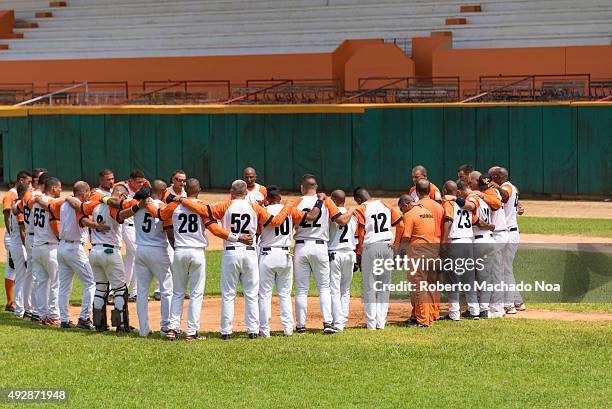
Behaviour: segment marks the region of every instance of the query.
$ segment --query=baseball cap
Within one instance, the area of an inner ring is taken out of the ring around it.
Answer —
[[[480,189],[484,189],[488,188],[489,182],[490,184],[492,180],[492,176],[488,173],[483,173],[479,178],[478,182],[479,186]]]

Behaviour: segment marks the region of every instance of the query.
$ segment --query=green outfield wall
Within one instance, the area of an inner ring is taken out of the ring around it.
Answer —
[[[64,110],[59,114],[30,114],[10,117],[0,116],[4,175],[4,182],[13,181],[18,170],[45,167],[67,184],[79,179],[96,182],[98,170],[105,167],[113,169],[119,178],[126,178],[132,168],[141,168],[149,178],[161,177],[167,180],[174,169],[179,168],[196,177],[208,188],[228,188],[232,180],[241,176],[243,167],[254,166],[262,182],[296,190],[303,173],[314,173],[324,189],[349,188],[360,185],[377,190],[405,190],[411,185],[410,170],[416,164],[426,165],[431,181],[439,185],[448,178],[455,179],[458,165],[469,163],[481,170],[495,164],[508,167],[512,181],[525,193],[544,194],[612,196],[612,105],[525,105],[504,106],[439,106],[367,107],[359,112],[285,113],[185,113],[110,113],[82,114]]]

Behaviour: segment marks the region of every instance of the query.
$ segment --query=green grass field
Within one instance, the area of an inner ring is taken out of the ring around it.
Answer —
[[[612,219],[565,218],[543,217],[519,217],[519,224],[521,233],[536,234],[547,234],[570,235],[597,237],[605,237],[612,238]]]
[[[279,336],[251,341],[241,334],[230,342],[221,341],[216,334],[209,334],[208,340],[193,344],[182,342],[169,343],[156,336],[145,339],[131,336],[46,328],[3,312],[0,316],[0,339],[5,370],[0,373],[0,387],[27,388],[67,388],[70,394],[70,402],[59,407],[97,408],[116,407],[247,407],[251,408],[324,407],[387,408],[410,407],[601,407],[606,405],[612,385],[609,370],[612,357],[612,322],[558,322],[521,319],[439,322],[429,329],[389,326],[383,331],[370,332],[363,329],[349,329],[339,335],[327,336],[314,332],[289,338]],[[220,252],[209,252],[206,295],[219,295]],[[537,259],[547,263],[559,256],[547,258],[529,251],[521,263],[533,266]],[[353,295],[360,295],[361,281],[358,273],[353,281]],[[72,302],[79,303],[80,284],[76,281]],[[587,310],[589,305],[610,309],[610,304],[577,304]],[[6,302],[3,293],[0,302]]]

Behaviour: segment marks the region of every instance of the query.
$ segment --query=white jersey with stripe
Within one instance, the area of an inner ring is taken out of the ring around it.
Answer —
[[[122,225],[115,220],[111,215],[109,206],[102,203],[95,207],[92,213],[93,220],[98,223],[103,223],[109,226],[110,230],[106,232],[100,232],[92,228],[91,240],[92,244],[105,244],[117,247],[121,247],[122,239]]]
[[[26,234],[34,233],[34,225],[31,217],[32,213],[32,209],[28,207],[26,202],[23,202],[23,208],[24,218],[25,228]],[[32,196],[34,197],[35,196],[42,195],[41,191],[35,190],[37,191],[32,191]]]
[[[329,235],[330,239],[328,246],[328,251],[349,250],[355,250],[356,244],[355,234],[357,227],[357,222],[353,216],[345,226],[341,226],[334,222],[330,223]],[[343,215],[347,210],[343,207],[337,207]]]
[[[508,186],[512,189],[512,193],[509,197],[507,203],[504,203],[502,207],[503,207],[505,215],[506,223],[507,228],[518,228],[517,218],[518,212],[518,208],[519,192],[515,185],[512,184],[508,181],[507,181],[501,185],[503,186]]]
[[[167,248],[168,244],[167,237],[163,227],[163,221],[148,212],[145,207],[135,213],[133,217],[135,228],[135,242],[137,246],[149,246]],[[163,202],[157,199],[152,199],[154,204],[159,207]]]
[[[474,236],[472,225],[472,212],[466,209],[462,209],[457,203],[453,201],[453,223],[449,235],[450,239],[469,238],[473,238]]]
[[[188,209],[181,204],[179,204],[172,214],[172,222],[174,234],[175,246],[176,247],[206,248],[208,244],[207,237],[205,233],[205,227],[199,214]],[[192,200],[200,202],[197,198]]]
[[[75,210],[68,202],[64,202],[60,208],[60,234],[59,236],[61,240],[72,241],[83,243],[87,243],[89,236],[88,228],[80,226]]]
[[[10,214],[9,223],[9,234],[11,242],[12,243],[20,243],[21,241],[20,228],[18,218],[11,210]]]
[[[479,206],[476,211],[476,214],[479,220],[481,220],[486,223],[491,223],[491,210],[487,203],[481,198],[478,198]],[[479,235],[483,235],[491,232],[490,230],[484,229],[476,225],[473,225],[473,230],[474,236]]]
[[[365,227],[364,225],[365,233],[363,243],[365,245],[374,243],[391,241],[393,239],[393,235],[391,227],[392,219],[391,210],[379,200],[372,200],[374,201],[365,202]]]
[[[111,190],[106,190],[100,187],[94,189],[95,192],[100,193],[104,196],[106,196],[110,197],[112,192],[111,193],[112,188]]]
[[[494,232],[502,231],[507,231],[506,221],[506,217],[504,209],[500,207],[498,210],[491,210],[491,223],[495,225]],[[501,202],[501,195],[496,189],[495,191]]]
[[[291,245],[293,226],[293,221],[291,216],[289,215],[279,227],[266,227],[262,229],[259,241],[259,247],[290,247]],[[266,207],[266,209],[270,215],[275,216],[283,209],[284,205],[280,204],[275,204]]]
[[[182,190],[181,194],[177,194],[174,189],[173,186],[171,186],[167,189],[170,194],[171,194],[178,197],[187,197],[187,195],[185,189]]]
[[[295,231],[294,240],[322,240],[328,243],[329,239],[329,234],[330,216],[329,211],[324,204],[319,215],[314,221],[309,221],[304,217],[301,223],[295,226]],[[297,206],[297,209],[310,211],[318,200],[317,194],[309,196],[302,196],[300,201]]]
[[[247,192],[245,196],[245,200],[250,201],[248,202],[255,203],[261,205],[263,205],[265,198],[263,194],[260,189],[260,185],[256,183],[253,189],[249,191],[247,188]]]
[[[231,233],[242,234],[248,234],[254,237],[257,231],[258,223],[258,217],[250,202],[245,199],[234,199],[228,208],[220,221],[222,226]],[[245,244],[238,242],[230,242],[226,240],[224,242],[224,247],[230,246],[237,247],[245,247]]]
[[[42,207],[39,203],[35,203],[32,208],[32,213],[30,216],[34,226],[34,245],[40,245],[49,243],[54,244],[60,243],[52,230],[50,221],[51,217],[50,211]],[[53,198],[46,196],[45,199],[50,202]]]
[[[126,183],[125,185],[128,191],[128,199],[133,199],[134,196],[136,192],[131,189],[129,185],[129,184]],[[124,222],[125,224],[129,225],[133,225],[134,223],[134,216],[132,216],[130,217],[125,219]]]

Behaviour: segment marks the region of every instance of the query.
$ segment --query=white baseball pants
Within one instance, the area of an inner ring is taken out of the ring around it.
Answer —
[[[6,262],[5,279],[14,280],[15,280],[15,276],[16,272],[14,268],[10,267],[10,255],[11,241],[10,234],[5,229],[4,240],[4,245],[6,252]]]
[[[26,270],[26,257],[25,248],[20,240],[18,243],[11,243],[10,250],[13,261],[15,272],[14,297],[15,311],[15,315],[19,317],[23,316],[26,309],[29,310],[31,309],[29,297],[29,292],[31,284],[31,275],[28,281],[28,276]],[[28,293],[25,292],[27,287]]]
[[[507,256],[509,238],[508,233],[505,229],[504,231],[493,231],[493,237],[496,243],[496,251],[494,257],[494,264],[492,282],[496,284],[502,283],[506,279],[505,266],[505,260]],[[497,317],[501,317],[505,314],[504,307],[504,299],[505,291],[493,291],[491,295],[491,302],[489,316]]]
[[[87,255],[83,246],[79,243],[69,243],[61,240],[58,250],[59,279],[60,283],[59,292],[59,308],[61,321],[65,322],[69,322],[69,298],[72,292],[73,286],[73,280],[75,273],[83,285],[81,307],[79,318],[83,320],[91,319],[92,308],[95,289],[95,282],[93,272]]]
[[[126,285],[130,288],[130,296],[133,296],[137,294],[137,281],[136,276],[134,273],[134,266],[136,254],[135,233],[135,228],[133,224],[124,223],[122,227],[122,237],[125,243],[126,249],[125,247],[126,252],[124,261],[125,281]]]
[[[60,319],[58,302],[59,294],[59,286],[58,263],[57,257],[58,247],[56,243],[33,246],[33,265],[32,269],[33,273],[33,291],[35,310],[35,314],[42,319],[47,318],[54,320]]]
[[[237,285],[240,281],[245,299],[245,307],[244,318],[248,333],[259,333],[259,308],[258,303],[259,281],[258,260],[256,250],[249,250],[243,246],[236,246],[234,250],[225,250],[222,259],[221,289],[222,295],[221,322],[221,334],[231,334],[233,330],[234,308],[234,304],[237,292]]]
[[[355,252],[351,250],[340,250],[338,251],[330,251],[330,289],[332,312],[334,326],[339,329],[343,330],[348,320],[350,297],[350,287],[353,276],[353,269],[356,258]]]
[[[465,285],[469,285],[470,291],[465,291],[465,296],[469,311],[472,316],[477,316],[480,311],[477,293],[475,286],[476,282],[476,273],[473,268],[460,273],[453,271],[448,272],[448,274],[451,284],[457,284],[461,283]],[[453,260],[462,259],[466,260],[474,258],[474,249],[472,245],[473,242],[471,238],[462,238],[451,241],[448,247],[448,252],[445,256]],[[449,317],[454,320],[460,320],[460,297],[461,291],[447,291],[448,301]]]
[[[259,331],[262,336],[270,336],[270,330],[269,324],[271,317],[271,305],[273,288],[275,284],[280,302],[280,318],[284,331],[285,335],[292,335],[294,324],[291,297],[293,278],[292,260],[288,250],[284,250],[279,247],[274,247],[267,251],[262,252],[259,258],[259,320],[260,324]]]
[[[504,282],[511,286],[516,283],[513,266],[515,257],[519,246],[520,238],[520,234],[518,230],[508,232],[508,243],[505,257],[504,258]],[[504,302],[506,307],[510,307],[516,304],[522,304],[523,300],[521,294],[517,291],[506,291],[504,295]]]
[[[188,280],[190,287],[190,295],[187,318],[187,335],[193,335],[200,329],[200,320],[203,296],[205,287],[206,273],[206,261],[205,248],[178,247],[175,249],[172,264],[172,293],[169,328],[175,330],[180,328],[184,298],[185,297]]]
[[[161,318],[160,325],[162,329],[168,330],[170,322],[170,306],[172,298],[172,276],[170,272],[170,267],[171,261],[166,247],[147,246],[142,245],[137,247],[134,267],[134,271],[137,279],[137,285],[138,291],[136,304],[139,323],[139,330],[140,336],[147,336],[150,332],[148,316],[148,294],[152,279],[155,278],[161,284],[160,288],[161,296],[160,310]]]
[[[296,325],[299,327],[306,327],[308,294],[310,286],[310,273],[312,272],[318,289],[321,313],[323,317],[324,323],[333,324],[333,319],[331,306],[330,277],[329,257],[327,248],[327,244],[318,244],[314,241],[307,241],[303,243],[296,244],[294,252],[294,269],[296,293],[295,299],[296,319]]]
[[[365,314],[367,322],[367,328],[371,330],[382,329],[385,327],[389,301],[389,291],[382,288],[386,284],[390,284],[391,280],[391,271],[380,267],[381,273],[375,274],[374,264],[376,260],[384,260],[393,258],[393,251],[391,243],[381,242],[377,243],[367,244],[363,246],[361,263],[361,267],[363,283],[363,297]],[[384,264],[384,261],[376,263]]]

